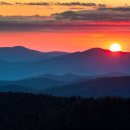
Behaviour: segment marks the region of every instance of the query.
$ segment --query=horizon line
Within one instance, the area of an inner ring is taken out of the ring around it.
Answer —
[[[43,50],[45,51],[41,50],[35,49],[25,46],[19,45],[15,45],[17,46],[0,46],[0,50],[2,48],[19,48],[17,47],[21,48],[19,47],[27,49],[34,51],[36,51],[44,53],[55,52],[60,52],[69,53],[82,52],[88,51],[94,49],[101,49],[105,51],[109,51],[113,53],[120,53],[118,52],[126,53],[130,53],[130,51],[122,51],[124,50],[121,51],[113,52],[109,49],[104,48],[100,47],[95,47],[89,48],[82,50],[69,51],[55,50],[51,51],[47,51]]]

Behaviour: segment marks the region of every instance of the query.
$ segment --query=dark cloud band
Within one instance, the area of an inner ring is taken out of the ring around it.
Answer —
[[[118,10],[116,10],[105,8],[103,10],[99,9],[95,10],[91,10],[75,11],[68,11],[61,13],[54,14],[50,16],[50,20],[47,16],[47,18],[44,16],[16,16],[8,17],[0,16],[0,31],[42,31],[46,31],[65,30],[77,30],[81,29],[83,30],[87,28],[87,30],[91,28],[91,30],[95,29],[95,27],[101,28],[106,27],[120,27],[118,26],[129,27],[130,25],[130,11]],[[103,23],[111,23],[109,24],[101,24]],[[119,23],[124,23],[122,24],[117,24]]]
[[[116,7],[112,8],[102,7],[98,8],[98,10],[103,11],[107,10],[108,11],[130,11],[130,6],[126,6],[124,7]]]

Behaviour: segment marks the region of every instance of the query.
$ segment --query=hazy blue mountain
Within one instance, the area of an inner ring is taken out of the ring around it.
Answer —
[[[103,75],[97,76],[100,77],[119,77],[128,76],[130,75],[126,73],[116,72],[111,72]]]
[[[108,50],[106,50],[99,48],[95,48],[82,52],[78,52],[62,56],[56,58],[50,59],[35,63],[35,66],[36,72],[46,74],[46,73],[61,74],[73,73],[75,74],[82,75],[82,74],[91,76],[94,75],[102,75],[108,73],[114,72],[127,73],[125,74],[130,73],[130,67],[129,69],[130,63],[130,53],[118,52],[114,53]],[[31,69],[34,65],[32,67],[30,66]]]
[[[106,50],[99,48],[94,48],[86,51],[80,52],[71,53],[56,57],[50,59],[46,59],[36,62],[6,62],[1,60],[0,63],[0,80],[19,80],[21,79],[35,77],[41,75],[45,75],[49,73],[55,75],[64,75],[69,74],[81,75],[96,76],[103,75],[115,72],[123,73],[127,75],[130,74],[130,53],[124,52],[118,52],[114,53],[108,50]],[[72,75],[71,76],[69,75],[67,80],[72,78]]]
[[[19,62],[17,61],[23,62],[38,61],[45,59],[51,58],[59,56],[66,54],[68,53],[64,52],[42,52],[34,50],[29,49],[21,46],[17,46],[13,47],[1,47],[0,50],[0,60],[3,60],[13,62]]]
[[[72,85],[70,85],[55,87],[50,89],[49,88],[47,92],[50,94],[58,96],[74,96],[91,97],[97,97],[108,96],[125,97],[130,97],[130,77],[115,77],[111,78],[103,78],[95,79],[87,81],[80,82]]]
[[[9,85],[5,86],[0,86],[0,92],[21,92],[32,93],[36,93],[37,91],[37,90],[25,87],[18,85]]]
[[[85,79],[83,78],[87,79],[88,77],[88,79],[92,78],[86,75],[78,75],[70,73],[63,75],[47,74],[36,76],[39,78],[47,78],[60,81],[74,81],[82,79]]]
[[[18,85],[19,86],[23,86],[25,88],[29,88],[37,90],[45,90],[47,88],[51,88],[56,86],[67,85],[72,83],[74,82],[66,81],[59,81],[54,79],[46,78],[29,78],[29,79],[14,81],[0,81],[0,85],[1,87],[6,86],[11,86],[9,85],[13,86],[14,84],[14,86]]]
[[[104,78],[90,79],[86,79],[74,81],[60,81],[54,80],[47,78],[35,78],[23,80],[15,81],[0,81],[0,92],[22,92],[41,93],[47,93],[56,96],[72,96],[91,97],[102,97],[107,96],[126,97],[130,97],[130,77],[128,76],[124,76],[126,77],[118,77]]]

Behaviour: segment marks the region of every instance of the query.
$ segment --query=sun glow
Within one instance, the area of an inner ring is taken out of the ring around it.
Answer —
[[[123,51],[122,50],[122,48],[120,44],[118,43],[113,43],[110,47],[110,51],[115,52]]]

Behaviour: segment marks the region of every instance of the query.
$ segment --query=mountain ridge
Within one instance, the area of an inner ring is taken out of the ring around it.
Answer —
[[[30,61],[34,62],[39,61],[43,59],[47,59],[52,58],[63,55],[67,54],[67,52],[43,52],[36,50],[31,49],[21,46],[14,46],[12,47],[0,47],[0,60],[3,60],[11,62],[30,62]]]
[[[102,97],[106,96],[119,97],[130,97],[130,76],[126,76],[122,77],[108,77],[93,79],[87,81],[83,81],[69,85],[54,87],[47,90],[47,94],[48,93],[55,96],[67,96],[71,97],[73,96],[90,97]]]
[[[0,80],[18,80],[27,78],[31,77],[35,77],[39,75],[51,74],[58,75],[63,75],[71,73],[71,74],[82,75],[94,76],[97,75],[102,75],[113,72],[118,72],[123,73],[130,74],[130,67],[129,69],[130,63],[130,53],[124,52],[111,52],[111,51],[99,48],[92,48],[94,49],[89,49],[85,51],[81,52],[68,53],[64,55],[58,56],[51,58],[47,59],[43,59],[39,61],[25,63],[23,62],[15,62],[17,63],[11,62],[2,62],[1,60],[0,67]]]

